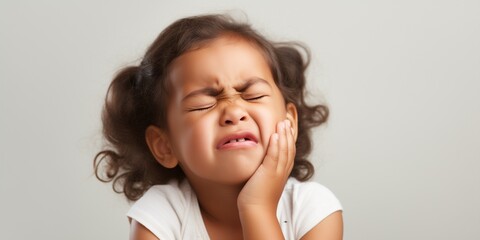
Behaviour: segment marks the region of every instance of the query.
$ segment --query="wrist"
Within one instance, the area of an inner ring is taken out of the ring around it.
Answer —
[[[276,214],[276,209],[268,208],[261,206],[245,206],[238,210],[244,236],[244,239],[284,239]]]
[[[276,214],[276,207],[269,207],[254,205],[256,206],[250,206],[246,205],[248,206],[243,206],[238,208],[240,220],[242,223],[242,225],[247,222],[251,224],[254,223],[265,224],[269,223],[274,224],[278,224],[278,222]]]
[[[240,214],[244,213],[245,214],[258,213],[256,214],[276,215],[277,207],[278,203],[277,202],[273,203],[261,203],[257,202],[255,203],[237,202],[237,203],[238,210]]]

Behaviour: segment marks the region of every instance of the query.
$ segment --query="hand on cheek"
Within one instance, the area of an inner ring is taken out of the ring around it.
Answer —
[[[295,156],[295,143],[293,130],[288,119],[277,123],[276,132],[270,138],[267,152],[260,166],[246,184],[242,190],[238,198],[238,206],[240,210],[251,207],[264,209],[276,215],[276,208],[286,182],[292,170]]]

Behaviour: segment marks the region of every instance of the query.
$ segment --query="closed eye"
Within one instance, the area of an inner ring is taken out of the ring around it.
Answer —
[[[262,98],[268,96],[266,95],[262,95],[253,97],[245,98],[245,100],[250,101],[258,100]]]
[[[205,107],[197,108],[187,109],[188,112],[199,111],[204,111],[209,109],[215,106],[215,104],[213,104]]]

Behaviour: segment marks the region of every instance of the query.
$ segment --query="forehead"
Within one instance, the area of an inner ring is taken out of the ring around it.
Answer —
[[[174,91],[179,90],[182,92],[187,92],[193,88],[200,86],[210,85],[226,85],[233,84],[246,79],[254,77],[259,77],[271,82],[271,84],[275,84],[271,73],[270,67],[263,51],[255,44],[240,37],[224,36],[211,41],[199,48],[186,52],[174,60],[170,66],[169,77],[170,84]]]

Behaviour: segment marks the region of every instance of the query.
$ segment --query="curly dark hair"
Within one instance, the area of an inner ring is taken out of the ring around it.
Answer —
[[[215,39],[227,34],[233,34],[255,44],[263,54],[268,63],[275,81],[283,95],[285,102],[295,104],[298,114],[298,137],[296,143],[296,155],[291,176],[301,181],[305,181],[311,178],[314,172],[314,166],[306,159],[311,150],[310,129],[327,121],[329,112],[326,105],[308,105],[305,100],[305,71],[309,63],[310,57],[308,49],[301,44],[290,42],[271,42],[254,30],[249,24],[238,22],[226,15],[203,15],[179,19],[162,31],[146,52],[139,65],[125,67],[114,77],[108,89],[102,114],[103,126],[103,134],[107,143],[104,149],[97,154],[94,159],[95,176],[102,182],[113,182],[113,190],[118,193],[124,193],[128,200],[138,200],[151,185],[165,184],[172,179],[183,179],[185,175],[179,166],[172,169],[166,168],[157,162],[148,147],[145,138],[145,131],[148,126],[153,124],[163,129],[167,129],[166,112],[169,88],[166,80],[169,73],[169,66],[172,61],[188,51],[199,48]]]

